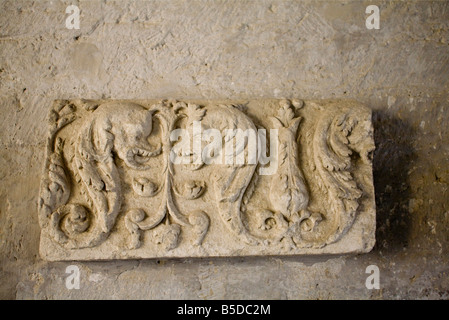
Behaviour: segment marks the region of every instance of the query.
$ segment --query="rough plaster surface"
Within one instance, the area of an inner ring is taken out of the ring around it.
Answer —
[[[73,1],[81,8],[81,30],[65,29],[65,7],[73,2],[45,1],[1,1],[0,6],[0,79],[1,140],[0,189],[0,297],[24,299],[83,298],[200,298],[251,298],[318,299],[341,298],[369,299],[390,298],[449,298],[448,235],[449,220],[448,173],[449,37],[449,5],[443,1],[376,1],[381,11],[380,30],[365,29],[365,8],[372,1],[225,1],[176,1]],[[138,99],[175,97],[181,99],[241,99],[297,97],[306,99],[349,98],[358,100],[372,109],[376,147],[373,164],[377,214],[376,245],[371,253],[355,256],[331,256],[316,258],[278,257],[164,260],[138,260],[115,262],[73,262],[81,269],[81,286],[79,290],[66,290],[65,284],[67,262],[50,263],[42,261],[38,254],[39,234],[37,211],[40,177],[45,154],[46,119],[51,100],[78,98]],[[373,263],[380,268],[380,290],[367,290],[365,268]]]

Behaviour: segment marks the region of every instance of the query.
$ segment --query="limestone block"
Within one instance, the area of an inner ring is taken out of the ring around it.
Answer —
[[[40,253],[45,260],[90,260],[170,257],[200,257],[266,255],[305,255],[359,253],[371,251],[375,241],[375,206],[371,158],[374,147],[371,110],[354,101],[338,100],[307,101],[266,99],[249,101],[103,100],[57,100],[51,109],[47,149],[38,207],[41,230]]]

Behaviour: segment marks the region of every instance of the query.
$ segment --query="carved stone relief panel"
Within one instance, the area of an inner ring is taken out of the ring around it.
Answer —
[[[40,253],[46,260],[82,260],[172,257],[190,257],[272,255],[339,254],[370,251],[375,241],[375,208],[371,158],[374,148],[371,110],[354,101],[331,100],[315,101],[285,100],[223,101],[123,101],[61,100],[54,103],[50,115],[46,157],[38,206],[41,231]]]

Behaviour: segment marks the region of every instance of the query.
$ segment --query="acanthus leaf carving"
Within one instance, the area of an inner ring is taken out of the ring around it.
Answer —
[[[279,130],[278,170],[273,179],[270,190],[270,196],[271,202],[275,210],[279,212],[287,218],[293,220],[298,219],[300,212],[306,210],[308,205],[308,193],[302,172],[299,167],[298,152],[298,147],[296,140],[298,127],[301,121],[301,117],[294,117],[294,108],[289,104],[285,103],[280,106],[278,117],[272,118],[274,127]]]
[[[374,142],[367,137],[372,136],[371,117],[364,114],[357,113],[352,109],[334,109],[321,117],[314,134],[313,141],[313,147],[314,163],[316,167],[318,184],[323,192],[327,197],[327,201],[331,215],[327,214],[332,225],[327,232],[328,236],[324,244],[329,244],[339,240],[351,227],[354,222],[359,204],[359,200],[364,193],[357,184],[351,171],[352,162],[351,155],[356,152],[366,164],[371,164],[367,155],[374,150]],[[352,135],[356,137],[355,142],[351,137]],[[356,133],[357,129],[362,131]]]
[[[256,106],[265,102],[203,103],[166,100],[150,103],[143,102],[74,100],[57,102],[51,112],[46,164],[39,203],[39,220],[46,243],[54,243],[55,253],[45,252],[52,259],[77,256],[79,250],[91,250],[93,258],[132,257],[232,255],[241,250],[246,252],[278,254],[318,253],[322,250],[345,252],[343,245],[351,232],[363,238],[363,221],[372,221],[373,196],[370,155],[374,149],[370,111],[356,103],[328,102],[323,103],[288,100],[275,101],[276,108],[270,113]],[[264,157],[275,163],[275,170],[267,176],[261,171],[260,154],[270,153]],[[259,141],[261,129],[269,132],[270,142]],[[186,135],[173,141],[175,129]],[[255,151],[258,157],[251,158]],[[357,250],[366,250],[366,245]]]

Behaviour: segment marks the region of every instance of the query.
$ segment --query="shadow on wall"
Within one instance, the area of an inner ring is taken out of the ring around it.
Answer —
[[[374,138],[376,146],[373,162],[373,171],[377,214],[376,241],[374,251],[398,251],[408,246],[412,220],[408,208],[411,195],[411,190],[408,172],[411,168],[411,164],[416,157],[412,143],[416,134],[415,130],[402,120],[389,113],[384,111],[376,110],[373,114]]]

